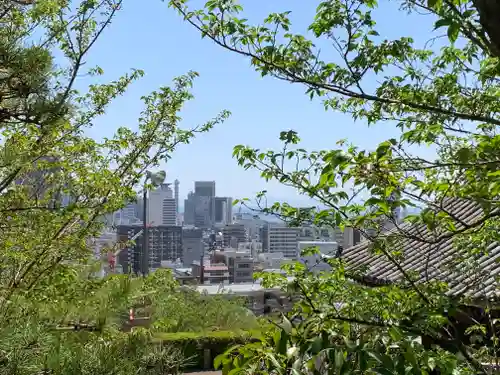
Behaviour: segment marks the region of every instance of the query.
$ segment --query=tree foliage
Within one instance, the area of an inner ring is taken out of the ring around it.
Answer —
[[[271,14],[258,25],[250,24],[239,1],[211,0],[201,9],[192,9],[186,0],[172,0],[168,3],[204,36],[225,49],[249,59],[256,70],[263,75],[304,86],[310,99],[321,99],[326,109],[346,113],[370,126],[381,122],[399,128],[399,137],[388,139],[371,149],[363,149],[342,139],[329,150],[303,150],[297,131],[284,131],[279,135],[284,147],[280,151],[261,150],[245,145],[235,146],[234,155],[242,167],[260,170],[263,178],[277,180],[318,201],[318,206],[306,211],[283,204],[262,207],[266,212],[279,214],[295,226],[305,219],[317,225],[359,228],[375,253],[381,254],[398,269],[396,281],[376,287],[355,283],[347,261],[329,260],[333,272],[314,276],[298,264],[287,270],[296,280],[290,286],[281,280],[270,280],[301,295],[296,307],[297,319],[284,319],[282,327],[258,346],[252,345],[223,357],[220,364],[252,373],[300,374],[375,373],[383,374],[422,373],[487,373],[491,370],[483,363],[495,363],[497,345],[495,319],[491,318],[492,302],[483,302],[483,312],[490,316],[488,323],[479,322],[468,329],[464,338],[451,316],[462,305],[472,303],[461,294],[452,298],[448,293],[448,285],[439,276],[429,279],[410,274],[403,267],[402,239],[433,245],[452,238],[455,248],[462,250],[462,259],[454,259],[456,275],[472,262],[478,274],[487,273],[467,287],[479,287],[488,278],[496,277],[477,268],[478,259],[490,259],[493,264],[497,255],[488,253],[498,242],[499,148],[500,43],[498,3],[493,1],[403,0],[388,3],[400,7],[401,17],[408,15],[423,22],[415,25],[417,33],[430,36],[431,41],[420,46],[410,35],[390,40],[379,34],[375,10],[379,5],[374,0],[328,0],[320,2],[306,35],[294,33],[289,11]],[[448,206],[457,199],[482,208],[474,218],[457,216]],[[416,206],[424,208],[419,215],[410,215],[402,225],[394,215],[397,210]],[[419,145],[436,149],[435,157],[422,156]],[[444,34],[448,41],[440,48],[431,42]],[[414,339],[431,336],[433,345],[426,345]],[[258,203],[265,203],[265,191],[258,195]],[[424,234],[407,229],[425,227]],[[388,221],[395,229],[386,233]],[[488,329],[491,340],[482,335]],[[498,294],[490,290],[489,298]]]
[[[150,347],[150,334],[139,331],[129,336],[118,331],[129,308],[142,299],[147,291],[141,281],[124,276],[96,278],[96,261],[91,239],[99,236],[102,229],[102,216],[121,208],[135,197],[145,171],[168,159],[178,145],[189,143],[195,135],[209,130],[229,115],[224,111],[209,121],[194,128],[181,128],[180,112],[185,102],[193,98],[190,90],[197,73],[190,72],[173,80],[172,86],[163,86],[142,98],[143,109],[137,121],[137,130],[120,126],[112,137],[101,140],[91,139],[86,132],[107,109],[109,104],[145,73],[135,70],[102,84],[103,69],[85,65],[92,48],[123,6],[121,0],[83,0],[78,2],[62,0],[15,1],[7,0],[0,3],[0,312],[0,374],[33,374],[40,373],[63,374],[132,374],[162,371],[183,361],[170,348]],[[76,90],[76,80],[83,89]]]
[[[142,300],[137,302],[143,306],[137,311],[138,316],[143,314],[151,317],[153,332],[195,332],[256,330],[260,327],[260,322],[245,306],[245,301],[241,298],[224,294],[210,295],[201,293],[191,287],[179,288],[178,284],[173,278],[169,270],[158,270],[149,277],[143,285],[144,290]]]

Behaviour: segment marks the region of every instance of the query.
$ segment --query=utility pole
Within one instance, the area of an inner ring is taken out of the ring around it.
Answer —
[[[142,272],[143,276],[147,275],[149,271],[149,255],[148,251],[149,237],[147,221],[147,191],[144,187],[143,196],[143,228],[142,259]]]
[[[204,283],[204,254],[202,254],[200,258],[200,285],[203,285]]]

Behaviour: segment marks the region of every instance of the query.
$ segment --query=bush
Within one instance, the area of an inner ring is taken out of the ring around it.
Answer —
[[[232,346],[239,344],[244,344],[256,340],[260,333],[259,331],[216,331],[214,332],[201,332],[197,333],[193,332],[161,333],[157,334],[155,338],[156,342],[164,344],[181,350],[184,356],[188,361],[187,369],[200,369],[204,368],[204,356],[205,350],[210,350],[210,366],[212,366],[212,360],[218,355],[223,353]]]

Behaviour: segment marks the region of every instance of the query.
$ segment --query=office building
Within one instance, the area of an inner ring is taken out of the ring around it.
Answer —
[[[228,197],[214,197],[215,202],[214,203],[214,223],[231,224],[232,222],[233,215],[232,210],[232,198]]]
[[[223,247],[230,247],[237,248],[239,243],[244,243],[248,241],[248,237],[246,227],[242,224],[232,224],[224,226],[222,229],[223,239]]]
[[[176,203],[170,184],[164,183],[159,186],[156,190],[149,192],[148,203],[148,224],[155,226],[162,225],[176,226]]]
[[[199,228],[211,228],[214,223],[213,219],[214,207],[214,202],[213,197],[205,196],[199,196],[195,195],[193,199],[194,199],[194,225]]]
[[[194,225],[195,223],[195,202],[194,193],[190,192],[188,195],[187,199],[184,200],[184,204],[183,223],[185,225]]]
[[[236,213],[235,216],[235,224],[243,224],[247,230],[247,233],[250,240],[262,241],[261,236],[262,228],[268,223],[266,220],[262,219],[257,215],[246,213]]]
[[[162,226],[152,226],[148,228],[148,258],[147,262],[149,271],[152,271],[161,267],[161,261],[182,261],[182,227],[176,226]],[[117,227],[118,241],[124,243],[129,241],[140,232],[133,244],[126,247],[119,254],[117,263],[121,265],[124,273],[141,273],[143,261],[143,227],[140,225],[121,225]]]
[[[279,224],[269,223],[263,227],[262,234],[263,251],[271,253],[276,253],[278,252],[283,253],[284,257],[290,259],[297,259],[298,253],[298,241],[301,228],[293,227],[287,227]]]
[[[175,213],[176,221],[175,225],[181,225],[182,221],[180,219],[179,214],[179,202],[180,204],[179,197],[179,184],[180,184],[179,180],[176,179],[174,182],[174,189],[175,209]]]
[[[131,225],[136,223],[139,219],[137,213],[137,203],[131,203],[126,206],[113,214],[113,225],[117,226],[118,225]]]
[[[185,200],[184,213],[184,225],[193,225],[199,228],[210,228],[214,225],[215,202],[214,197],[206,196],[201,196],[194,193],[190,192],[187,199]]]
[[[230,278],[230,283],[247,283],[253,281],[253,258],[247,253],[240,253],[246,255],[240,255],[230,256],[227,258],[227,262]]]
[[[215,197],[215,181],[195,181],[194,186],[195,190],[194,193],[196,196],[207,197]]]
[[[163,198],[162,217],[162,225],[172,226],[176,226],[177,222],[176,206],[176,202],[174,198],[165,198],[164,200]]]
[[[183,247],[183,265],[190,268],[194,261],[199,261],[202,255],[204,254],[205,248],[203,241],[203,233],[201,229],[191,228],[183,228],[182,249]]]

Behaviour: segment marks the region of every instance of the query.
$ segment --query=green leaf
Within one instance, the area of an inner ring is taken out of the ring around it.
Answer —
[[[389,328],[389,334],[394,341],[397,342],[403,339],[403,334],[399,328],[393,326]]]
[[[444,26],[448,26],[451,25],[452,22],[453,21],[447,18],[443,18],[445,19],[440,19],[434,23],[434,29],[437,29]]]
[[[282,321],[280,325],[285,332],[290,335],[293,327],[292,324],[287,317],[283,314],[282,315]]]
[[[452,23],[449,27],[447,33],[449,39],[451,43],[453,43],[457,40],[459,33],[460,29],[459,24],[456,23]]]
[[[459,149],[457,153],[457,157],[460,162],[465,164],[469,162],[471,157],[472,157],[472,153],[470,149],[470,148],[465,147],[460,149]]]

